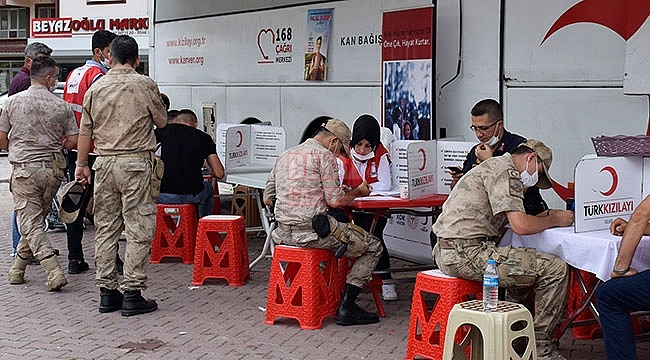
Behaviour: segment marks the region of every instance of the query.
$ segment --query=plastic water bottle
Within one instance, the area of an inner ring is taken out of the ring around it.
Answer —
[[[495,259],[489,259],[487,266],[484,273],[483,280],[483,303],[484,311],[488,312],[496,309],[498,305],[498,292],[499,278],[497,266]]]

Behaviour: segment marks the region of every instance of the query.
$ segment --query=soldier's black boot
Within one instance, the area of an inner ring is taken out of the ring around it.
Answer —
[[[100,298],[99,313],[107,313],[116,311],[122,309],[123,298],[123,294],[119,290],[115,289],[110,290],[102,287],[100,290]]]
[[[343,297],[337,311],[336,318],[336,323],[343,326],[354,325],[360,325],[377,323],[379,320],[378,314],[368,312],[358,306],[356,302],[357,297],[361,290],[360,288],[350,284],[346,284],[345,292],[344,292]]]
[[[157,303],[153,300],[148,300],[141,296],[141,293],[138,289],[133,291],[125,291],[124,294],[121,310],[121,315],[126,317],[141,314],[149,313],[157,310]]]

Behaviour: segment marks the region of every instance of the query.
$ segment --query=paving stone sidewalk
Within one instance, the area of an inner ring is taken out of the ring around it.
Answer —
[[[67,276],[69,284],[56,294],[44,291],[45,271],[39,266],[29,266],[26,275],[27,282],[22,285],[8,285],[7,274],[10,265],[12,200],[7,183],[0,182],[0,358],[15,359],[291,359],[405,359],[412,284],[398,284],[399,301],[384,303],[388,317],[373,325],[346,327],[337,326],[332,318],[326,319],[321,330],[301,330],[295,320],[279,319],[274,326],[264,325],[268,275],[270,259],[264,260],[252,270],[252,280],[240,287],[229,287],[222,280],[200,287],[191,287],[192,266],[179,263],[149,265],[149,288],[143,294],[158,301],[159,310],[153,313],[126,318],[117,313],[103,314],[98,313],[98,291],[94,284],[93,246],[94,228],[89,225],[84,235],[84,250],[91,269],[86,273]],[[602,340],[573,340],[569,331],[561,340],[561,353],[570,359],[581,360],[605,359]],[[49,231],[49,236],[56,248],[61,249],[61,265],[67,269],[65,231]],[[259,253],[264,238],[250,234],[249,243],[251,259]],[[360,295],[360,304],[368,309],[375,309],[369,292]],[[638,344],[640,358],[650,358],[650,345]],[[2,174],[4,158],[0,158],[0,180],[9,176]],[[121,252],[125,242],[120,242]]]

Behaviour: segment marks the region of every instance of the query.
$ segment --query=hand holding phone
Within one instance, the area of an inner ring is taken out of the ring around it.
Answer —
[[[460,167],[456,166],[451,166],[447,167],[453,175],[454,173],[457,174],[462,173],[462,169]]]

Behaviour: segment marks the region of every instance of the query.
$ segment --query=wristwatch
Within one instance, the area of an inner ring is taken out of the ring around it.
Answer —
[[[629,265],[628,267],[622,270],[618,270],[614,268],[612,271],[614,274],[619,275],[623,275],[629,272],[630,268]]]

